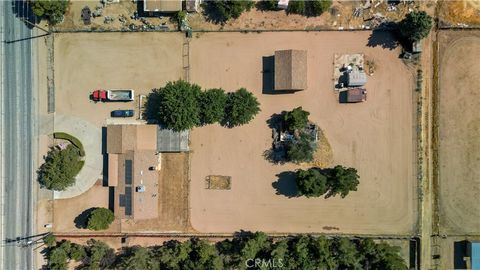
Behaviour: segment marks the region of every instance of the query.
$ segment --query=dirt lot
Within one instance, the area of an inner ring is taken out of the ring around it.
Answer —
[[[443,1],[439,2],[440,7],[438,13],[440,21],[448,24],[459,25],[480,25],[480,1],[476,0],[460,0],[458,1]]]
[[[178,33],[84,33],[80,34],[56,34],[55,39],[55,73],[56,113],[83,118],[99,126],[105,123],[105,119],[110,117],[110,111],[117,109],[137,109],[139,102],[119,103],[95,103],[89,100],[89,95],[94,89],[129,88],[134,89],[137,98],[139,94],[148,94],[152,88],[163,86],[167,81],[179,79],[183,77],[182,54],[183,35]],[[138,109],[135,115],[138,116]]]
[[[459,235],[468,234],[480,234],[480,206],[477,199],[480,195],[480,173],[477,169],[480,165],[480,118],[478,111],[480,104],[480,94],[478,90],[480,66],[477,61],[480,56],[480,32],[443,32],[439,33],[441,48],[440,52],[439,91],[440,102],[439,109],[439,176],[440,198],[439,204],[442,233]]]
[[[203,34],[193,39],[190,46],[191,80],[205,87],[220,87],[230,90],[246,87],[258,97],[262,111],[249,125],[231,129],[215,125],[194,129],[191,135],[191,220],[193,228],[202,232],[230,232],[242,229],[275,232],[313,232],[383,234],[409,234],[414,233],[417,215],[416,206],[416,187],[414,183],[413,112],[412,98],[413,86],[411,73],[398,58],[399,49],[386,49],[373,44],[391,44],[391,36],[378,32],[371,38],[371,32],[344,33],[340,32],[318,33],[264,33],[260,34],[222,33]],[[273,165],[266,161],[261,154],[271,146],[271,132],[266,123],[272,114],[291,109],[300,106],[311,112],[310,118],[322,128],[332,147],[334,162],[357,168],[361,178],[358,192],[351,193],[346,199],[335,198],[325,199],[290,198],[295,189],[292,178],[281,172],[297,169],[294,165]],[[302,92],[274,95],[267,91],[262,94],[262,57],[271,57],[276,49],[308,49],[308,89]],[[377,71],[367,82],[368,101],[361,104],[339,104],[333,89],[333,58],[335,53],[363,53],[377,64]],[[205,190],[204,180],[207,175],[223,175],[232,177],[232,190]]]

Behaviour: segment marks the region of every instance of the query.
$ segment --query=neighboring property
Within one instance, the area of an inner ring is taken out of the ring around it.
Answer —
[[[355,67],[351,69],[353,70],[348,71],[347,77],[348,81],[347,83],[349,87],[357,87],[365,85],[367,81],[367,76],[364,70],[357,67]]]
[[[182,10],[182,0],[143,0],[143,10],[146,14],[161,13],[174,13]]]
[[[476,270],[480,270],[480,241],[469,241],[467,245],[467,257],[469,257],[469,261],[467,258],[467,268],[469,269]],[[469,262],[470,263],[470,267],[468,267]]]
[[[307,88],[307,50],[281,50],[275,52],[274,63],[275,74],[274,85],[274,90],[295,90],[293,91],[303,90]]]
[[[108,186],[114,187],[114,212],[117,218],[138,220],[145,219],[153,219],[158,217],[158,195],[159,175],[158,171],[161,166],[161,157],[158,153],[165,152],[175,152],[188,151],[188,132],[184,132],[180,133],[162,129],[157,125],[108,125],[107,130],[108,178]]]
[[[346,91],[341,92],[340,95],[340,102],[343,103],[353,103],[362,102],[366,101],[367,97],[367,90],[363,88],[351,88]],[[346,96],[345,99],[342,99],[342,95],[344,92]]]

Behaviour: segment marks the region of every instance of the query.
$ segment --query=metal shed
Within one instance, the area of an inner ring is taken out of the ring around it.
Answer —
[[[358,69],[354,69],[349,72],[347,77],[348,79],[348,86],[351,87],[357,87],[365,85],[367,81],[367,77],[365,72],[362,70]]]
[[[160,126],[158,126],[157,133],[157,152],[184,152],[189,151],[188,143],[189,141],[189,131],[187,130],[182,131],[178,132],[168,129],[163,128]]]

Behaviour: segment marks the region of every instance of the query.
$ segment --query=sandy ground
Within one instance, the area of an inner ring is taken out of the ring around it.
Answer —
[[[458,1],[441,1],[440,4],[439,13],[438,11],[439,18],[442,22],[455,25],[462,25],[466,24],[470,26],[476,26],[480,25],[480,1],[476,0],[460,0]]]
[[[480,55],[480,32],[441,32],[439,36],[443,48],[439,54],[443,56],[440,60],[439,85],[440,104],[439,109],[439,155],[440,219],[442,226],[442,233],[459,235],[468,234],[480,234],[480,206],[477,199],[480,195],[480,173],[477,169],[480,165],[480,118],[478,111],[480,104],[480,94],[478,90],[480,66],[478,59]]]
[[[109,208],[109,187],[102,187],[102,182],[100,179],[91,189],[79,196],[69,199],[59,199],[54,201],[54,209],[53,232],[88,232],[87,228],[82,230],[81,226],[86,225],[87,215],[82,215],[85,210],[96,207],[100,207]],[[118,222],[114,222],[110,227],[108,231],[114,231],[118,230]]]
[[[225,128],[215,125],[194,129],[191,135],[191,181],[190,198],[192,227],[201,232],[230,232],[242,229],[275,232],[316,232],[374,234],[410,234],[414,232],[417,214],[413,164],[414,160],[413,138],[412,75],[398,58],[399,49],[390,50],[377,46],[368,47],[366,43],[391,43],[391,37],[381,33],[370,38],[371,32],[345,33],[324,33],[264,33],[260,34],[224,33],[203,34],[193,39],[190,45],[191,80],[205,87],[220,87],[230,90],[245,87],[254,93],[260,101],[262,112],[248,125],[232,129]],[[361,177],[358,191],[352,193],[345,199],[337,198],[324,199],[288,198],[295,189],[291,177],[277,177],[281,172],[296,169],[294,165],[272,165],[265,160],[261,154],[271,146],[271,132],[266,123],[271,115],[300,106],[311,112],[310,118],[323,129],[332,147],[334,163],[357,168]],[[272,95],[262,93],[262,57],[272,56],[276,49],[308,49],[308,89],[294,94]],[[367,84],[368,101],[362,104],[339,104],[333,90],[333,57],[334,53],[363,53],[377,64],[377,71]],[[228,191],[205,190],[204,179],[206,175],[221,175],[232,176],[232,189]]]
[[[148,94],[152,88],[162,87],[167,81],[181,79],[183,75],[182,56],[182,49],[183,35],[178,33],[89,33],[87,34],[56,34],[55,39],[55,75],[56,109],[57,113],[80,117],[100,126],[109,118],[111,110],[120,109],[135,109],[138,118],[138,94]],[[136,102],[118,103],[95,103],[89,100],[90,93],[96,89],[113,89],[112,88],[135,89]]]

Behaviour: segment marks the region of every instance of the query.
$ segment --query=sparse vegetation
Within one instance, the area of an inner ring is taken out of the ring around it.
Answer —
[[[230,19],[235,19],[239,17],[243,12],[251,9],[254,5],[253,1],[247,0],[212,0],[208,1],[204,1],[202,4],[206,18],[215,23],[223,24]]]
[[[347,196],[350,191],[356,191],[359,183],[359,177],[355,168],[348,168],[338,165],[333,168],[328,169],[312,168],[305,170],[300,169],[296,173],[296,183],[299,195],[309,197],[319,197],[325,194],[327,198],[339,194],[343,198]]]
[[[136,246],[127,248],[116,254],[104,242],[89,240],[87,246],[83,247],[84,253],[74,258],[72,256],[75,244],[66,241],[58,242],[56,246],[47,249],[46,255],[50,269],[67,269],[69,259],[81,261],[79,269],[188,269],[244,269],[253,264],[254,260],[275,262],[276,266],[282,269],[292,270],[301,269],[395,269],[400,270],[407,269],[405,262],[399,254],[399,248],[383,242],[377,243],[370,239],[351,239],[340,237],[329,239],[322,236],[316,237],[307,235],[297,236],[275,240],[261,232],[242,232],[239,236],[221,241],[214,245],[206,241],[193,238],[183,242],[173,240],[166,242],[161,246],[145,248]]]
[[[296,163],[307,162],[311,162],[313,159],[313,155],[317,147],[314,138],[309,134],[305,132],[300,132],[295,140],[289,140],[286,145],[286,157],[288,161]]]
[[[36,16],[47,19],[51,24],[55,24],[60,23],[63,19],[65,13],[68,6],[69,2],[68,0],[28,0],[31,7],[32,11]]]
[[[95,208],[90,214],[87,221],[87,227],[88,229],[97,231],[100,230],[106,230],[114,220],[114,213],[110,210],[106,208]]]
[[[65,149],[61,150],[56,147],[52,147],[45,158],[45,161],[38,170],[38,180],[42,187],[52,190],[61,191],[71,186],[75,183],[75,177],[80,171],[85,161],[80,160],[80,152],[78,148],[73,145],[69,144]]]

